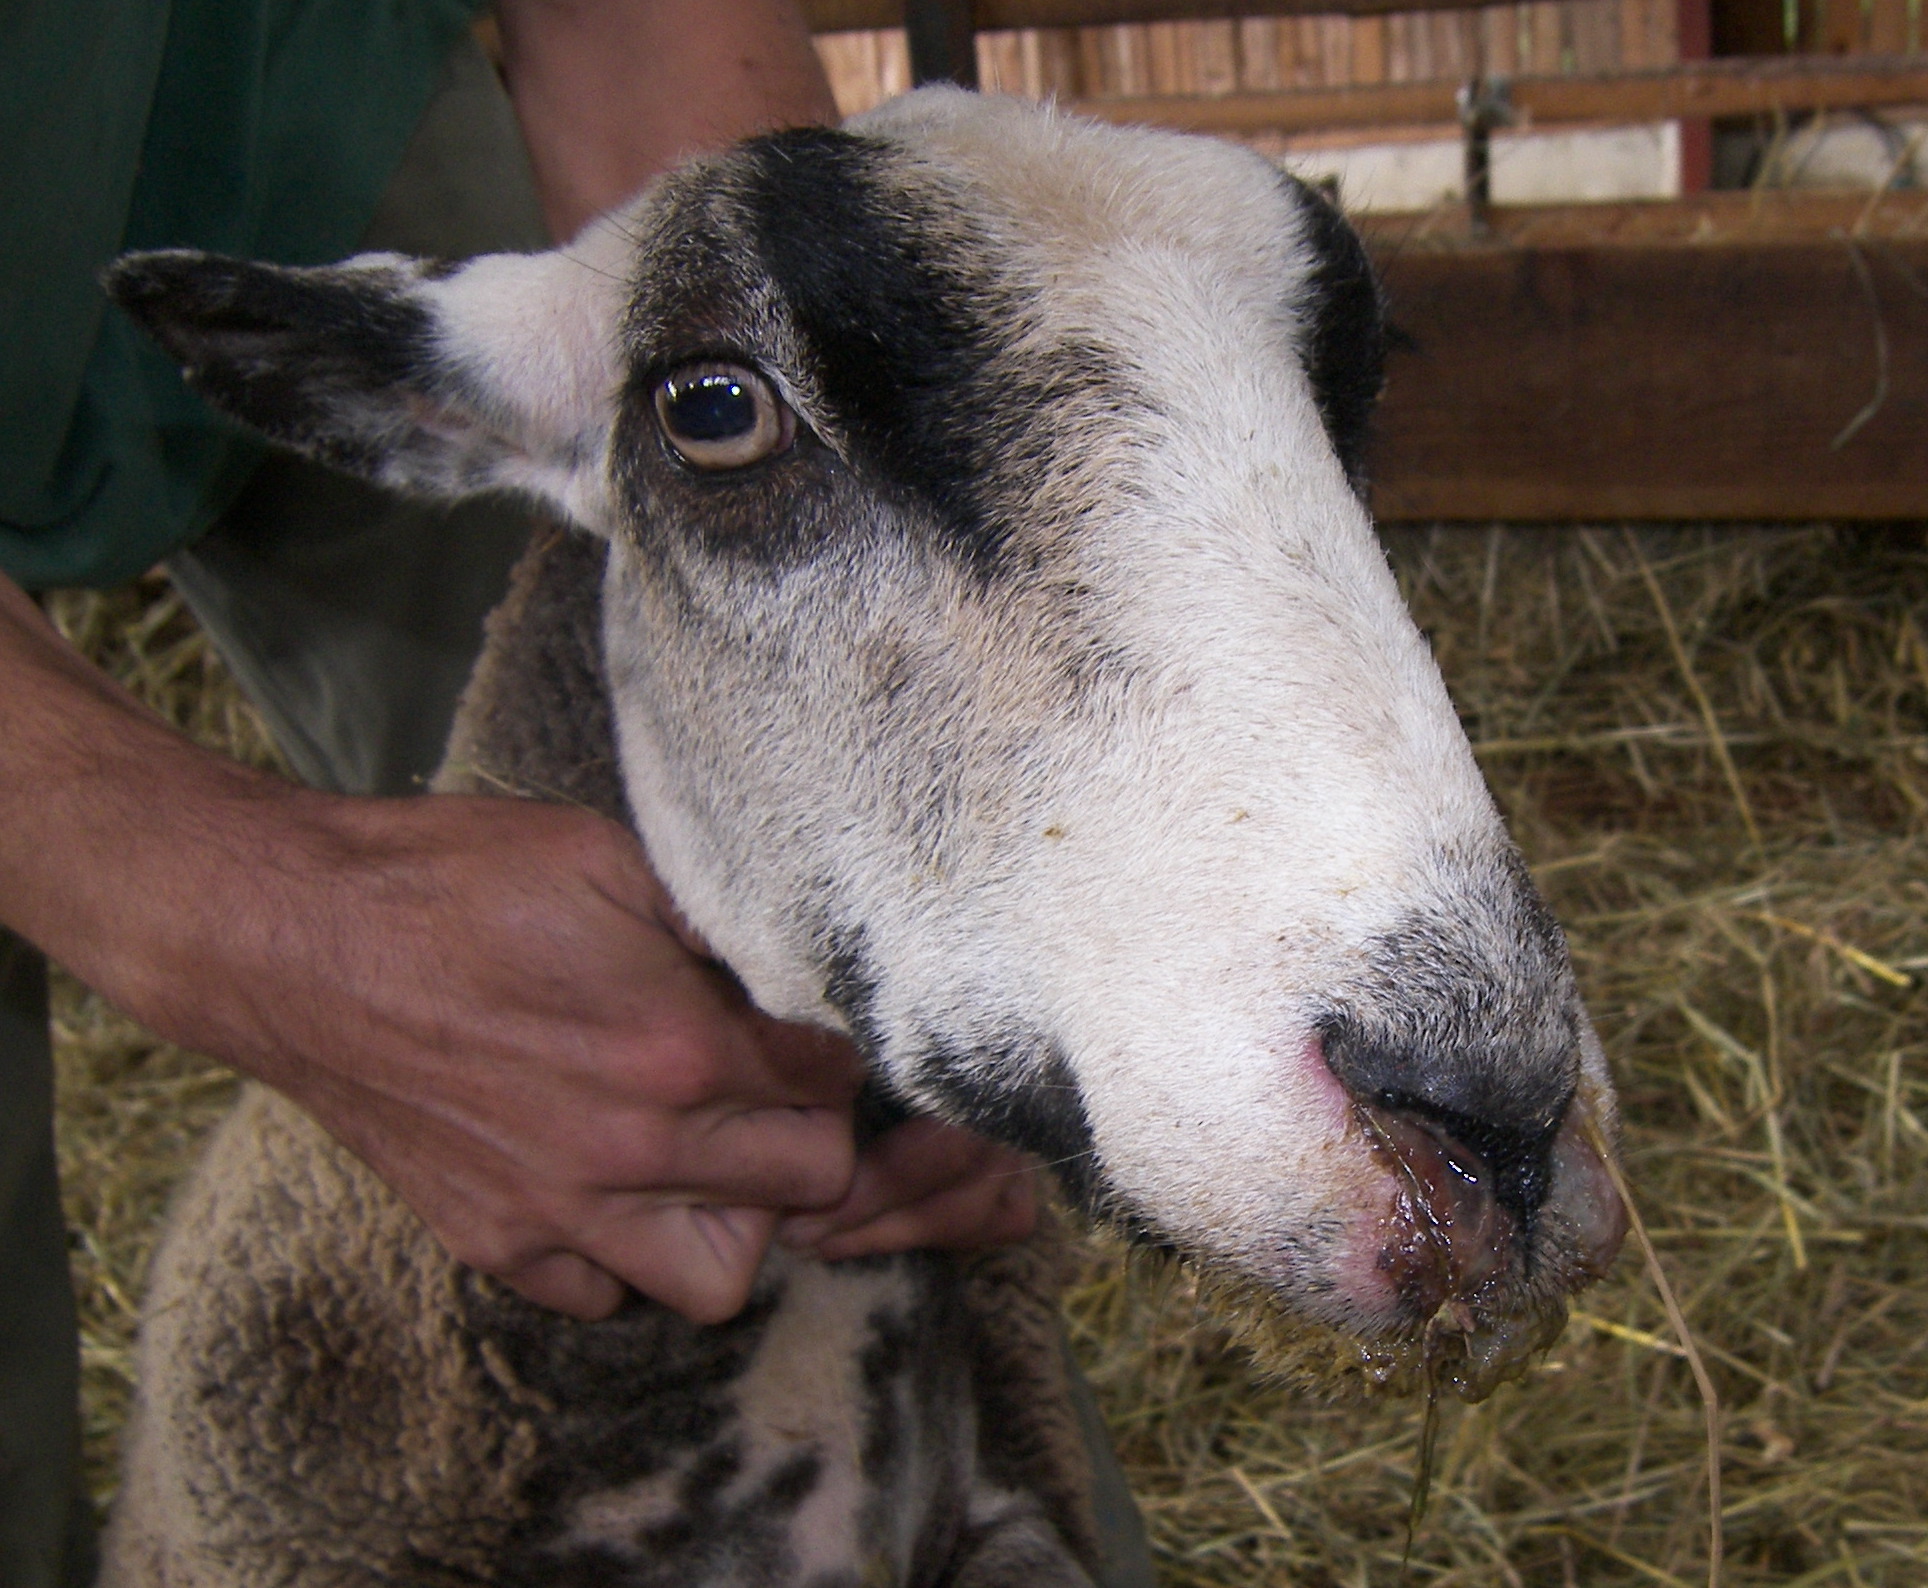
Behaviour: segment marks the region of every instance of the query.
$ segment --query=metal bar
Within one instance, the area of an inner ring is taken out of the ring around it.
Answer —
[[[1505,79],[1479,77],[1469,80],[1456,94],[1463,139],[1463,181],[1469,228],[1476,237],[1490,233],[1491,191],[1491,134],[1496,127],[1506,125],[1512,118]]]
[[[1592,122],[1626,122],[1928,104],[1928,68],[1919,57],[1765,57],[1693,63],[1658,70],[1591,77],[1521,77],[1505,82],[1513,127]],[[1096,98],[1078,102],[1080,112],[1118,122],[1163,125],[1204,132],[1313,131],[1408,125],[1451,125],[1460,121],[1456,86],[1447,82],[1223,95]]]
[[[969,88],[977,87],[978,77],[972,0],[903,0],[902,8],[914,85],[945,81]]]

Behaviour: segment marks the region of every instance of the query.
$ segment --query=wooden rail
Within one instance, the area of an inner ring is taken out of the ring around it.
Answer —
[[[1520,126],[1598,122],[1630,122],[1928,104],[1928,63],[1919,57],[1742,57],[1602,76],[1492,78],[1485,86],[1507,125]],[[1077,109],[1114,122],[1158,125],[1211,133],[1290,132],[1455,123],[1460,117],[1462,88],[1448,81],[1222,95],[1095,98],[1078,102]]]
[[[1592,205],[1494,211],[1486,234],[1470,239],[1451,217],[1370,217],[1362,224],[1405,339],[1390,363],[1372,463],[1375,511],[1382,520],[1885,519],[1928,517],[1928,198],[1918,193],[1805,197],[1734,193],[1664,204]]]

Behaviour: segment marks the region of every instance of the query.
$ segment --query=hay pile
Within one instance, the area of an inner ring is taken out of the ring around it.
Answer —
[[[1628,1170],[1723,1399],[1727,1583],[1894,1588],[1928,1580],[1928,540],[1920,530],[1511,531],[1392,534],[1393,557],[1516,832],[1563,921],[1623,1092]],[[1109,1413],[1172,1588],[1289,1583],[1359,1587],[1399,1582],[1421,1418],[1412,1404],[1324,1408],[1256,1382],[1178,1284],[1136,1270],[1100,1242],[1073,1307],[1075,1336]],[[1411,1582],[1468,1585],[1692,1583],[1706,1578],[1703,1411],[1653,1291],[1633,1258],[1583,1302],[1568,1333],[1534,1377],[1473,1408],[1443,1408],[1430,1509],[1412,1547]],[[226,1089],[217,1075],[143,1039],[70,988],[62,996],[63,1147],[85,1304],[91,1450],[104,1452],[124,1399],[130,1300],[164,1183]],[[124,629],[128,613],[96,603],[67,610],[127,667],[150,670],[176,714],[221,737],[237,724],[216,673],[173,614]]]

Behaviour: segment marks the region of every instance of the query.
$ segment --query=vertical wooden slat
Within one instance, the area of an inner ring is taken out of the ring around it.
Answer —
[[[1426,23],[1433,36],[1434,59],[1440,76],[1452,80],[1463,80],[1484,68],[1478,50],[1478,19],[1474,14],[1441,12],[1428,15]]]
[[[1908,8],[1905,0],[1873,0],[1872,13],[1869,19],[1868,46],[1874,53],[1899,54],[1910,50],[1908,35]]]
[[[1682,195],[1706,192],[1711,187],[1713,163],[1712,123],[1705,118],[1686,118],[1680,122],[1679,186]],[[1705,60],[1711,57],[1713,36],[1711,0],[1676,0],[1676,56],[1681,61]],[[1858,6],[1860,0],[1849,0]]]
[[[1864,22],[1860,0],[1815,0],[1803,10],[1808,30],[1803,40],[1803,48],[1812,53],[1835,54],[1853,53],[1864,47],[1862,43]]]
[[[1315,63],[1317,59],[1316,41],[1306,22],[1300,19],[1290,19],[1280,23],[1279,42],[1281,75],[1287,87],[1308,87],[1316,84]]]
[[[1144,25],[1129,25],[1089,31],[1106,35],[1109,41],[1103,52],[1103,73],[1107,91],[1124,94],[1150,94],[1152,82],[1149,41]]]
[[[1241,86],[1254,91],[1271,91],[1289,86],[1281,56],[1281,30],[1277,19],[1245,19],[1238,22]]]
[[[1065,28],[1041,30],[1039,37],[1040,73],[1049,85],[1049,91],[1064,99],[1079,97],[1089,92],[1082,68],[1082,57],[1077,45],[1076,30]]]
[[[1036,99],[1043,97],[1047,90],[1041,69],[1038,33],[1034,30],[1019,30],[1014,33],[1017,49],[1017,91],[1024,97]]]
[[[1003,32],[992,32],[979,35],[978,46],[980,77],[984,89],[989,92],[1011,94],[1020,92],[1022,61],[1017,35]]]
[[[1663,64],[1657,57],[1652,32],[1654,0],[1620,0],[1620,61],[1623,69],[1636,70]]]
[[[818,35],[815,42],[840,111],[845,116],[859,114],[910,88],[910,69],[907,45],[901,29]]]
[[[1182,25],[1173,23],[1152,23],[1146,25],[1151,91],[1155,94],[1180,93],[1185,91],[1184,73],[1179,57]]]
[[[1561,9],[1558,0],[1536,0],[1526,10],[1526,28],[1529,40],[1529,55],[1521,64],[1521,70],[1539,75],[1554,75],[1560,71]]]
[[[1622,56],[1619,37],[1620,11],[1614,0],[1574,0],[1568,7],[1568,32],[1573,54],[1572,71],[1591,75],[1608,73],[1620,69]]]
[[[1415,46],[1412,17],[1394,15],[1385,19],[1386,63],[1386,78],[1390,81],[1401,82],[1412,81],[1421,71],[1419,60],[1420,51]]]
[[[1324,86],[1328,80],[1326,56],[1326,41],[1328,32],[1321,19],[1312,17],[1293,19],[1290,25],[1294,32],[1298,70],[1297,81],[1300,86],[1313,87]]]
[[[1345,86],[1352,82],[1353,54],[1349,20],[1343,17],[1326,16],[1317,19],[1320,54],[1320,83],[1324,86]]]
[[[1478,14],[1482,38],[1481,52],[1485,63],[1485,72],[1490,75],[1512,75],[1520,70],[1518,42],[1520,29],[1518,7],[1507,6],[1484,9]]]
[[[1189,30],[1191,49],[1191,66],[1195,92],[1210,95],[1220,95],[1236,91],[1238,84],[1237,24],[1229,20],[1214,20],[1195,24]]]
[[[1358,84],[1375,84],[1387,81],[1387,28],[1384,16],[1351,18],[1352,47],[1350,54],[1350,82]]]

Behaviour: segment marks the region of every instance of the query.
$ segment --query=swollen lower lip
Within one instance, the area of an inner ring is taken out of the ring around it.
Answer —
[[[1379,1268],[1412,1316],[1429,1317],[1452,1297],[1463,1297],[1481,1288],[1509,1265],[1516,1243],[1517,1224],[1488,1190],[1486,1168],[1475,1157],[1402,1115],[1360,1104],[1359,1119],[1380,1158],[1395,1177],[1396,1188],[1383,1228]]]

